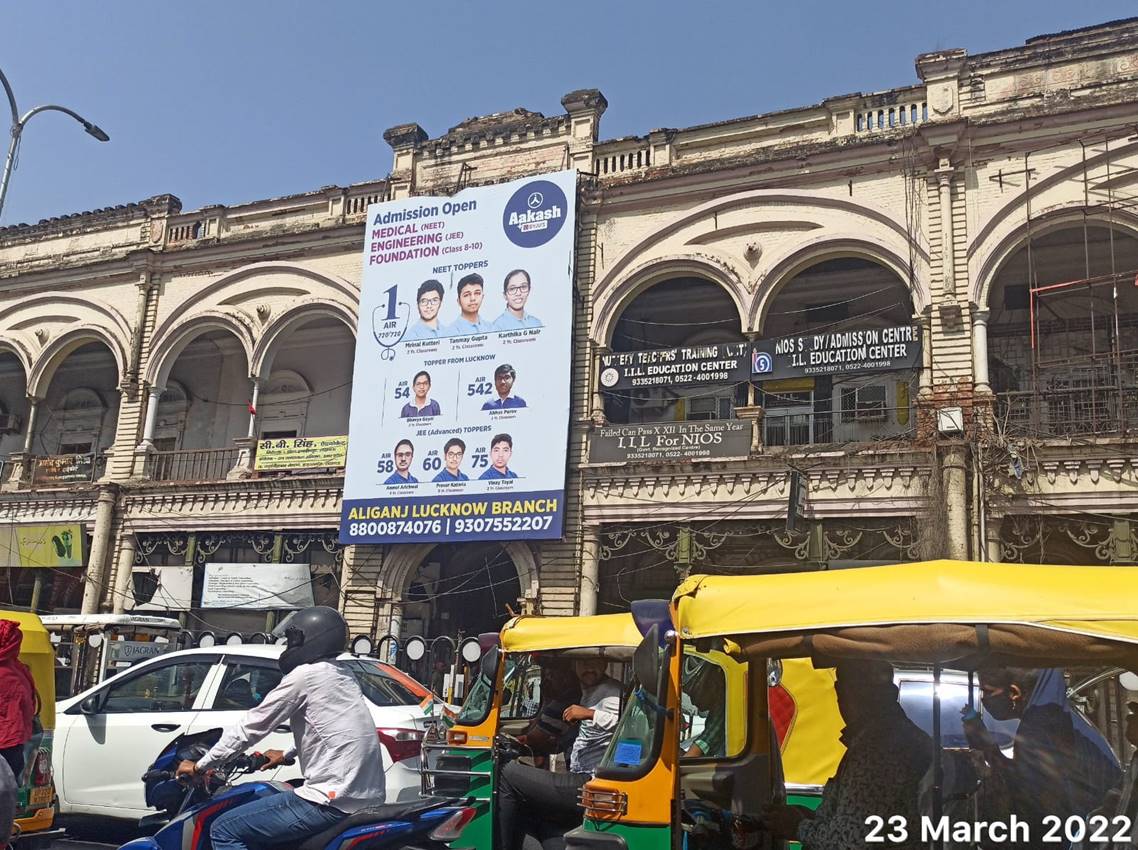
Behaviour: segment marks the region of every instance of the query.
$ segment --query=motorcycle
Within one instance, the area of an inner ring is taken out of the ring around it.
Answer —
[[[159,811],[140,820],[139,827],[154,834],[128,841],[119,850],[211,850],[210,827],[218,817],[238,806],[274,794],[294,792],[290,784],[272,781],[253,781],[232,785],[233,780],[259,770],[268,760],[263,754],[239,755],[193,779],[175,777],[178,764],[184,760],[198,761],[221,736],[221,728],[197,733],[180,735],[167,745],[142,777],[147,805]],[[411,846],[420,850],[440,850],[458,837],[475,812],[458,798],[424,797],[414,801],[373,806],[348,815],[342,821],[291,846],[293,850],[389,850]]]

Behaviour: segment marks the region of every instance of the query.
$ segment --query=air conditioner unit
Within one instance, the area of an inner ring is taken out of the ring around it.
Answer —
[[[19,433],[21,428],[21,420],[19,416],[14,414],[0,414],[0,433],[7,434]]]

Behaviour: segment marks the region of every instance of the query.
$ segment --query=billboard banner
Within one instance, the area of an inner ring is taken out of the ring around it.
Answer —
[[[339,468],[344,466],[347,447],[347,436],[326,436],[324,437],[263,439],[258,442],[254,467],[256,471],[273,471],[298,469]]]
[[[314,605],[309,564],[287,563],[207,563],[201,597],[201,608],[243,608],[256,610],[305,608]]]
[[[125,600],[125,609],[132,611],[189,611],[192,607],[194,572],[193,566],[165,566],[159,567],[137,566],[132,569],[132,596]]]
[[[725,419],[716,420],[624,425],[597,428],[593,431],[589,445],[589,463],[680,462],[734,459],[746,459],[751,451],[752,427],[750,420]]]
[[[609,353],[601,356],[600,384],[604,389],[611,390],[642,387],[698,385],[714,383],[737,383],[749,380],[751,361],[751,344],[744,342],[705,344],[674,348]]]
[[[340,539],[345,544],[560,538],[562,530],[569,407],[576,171],[566,171],[463,191],[452,197],[417,197],[373,205],[368,211]]]
[[[915,369],[921,367],[921,329],[914,324],[880,328],[826,331],[819,333],[806,333],[755,342],[752,358],[752,376],[761,380],[769,380],[838,374],[845,375]]]
[[[22,525],[18,524],[13,527],[13,534],[19,559],[20,566],[56,568],[79,567],[84,566],[83,547],[85,536],[79,524],[34,524]],[[4,536],[0,534],[0,541]]]

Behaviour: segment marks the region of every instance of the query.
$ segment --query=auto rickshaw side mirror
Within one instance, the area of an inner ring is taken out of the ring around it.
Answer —
[[[633,668],[635,675],[641,686],[654,695],[658,694],[662,666],[659,648],[659,624],[653,624],[634,652],[633,661]]]
[[[493,683],[496,677],[500,653],[500,648],[493,647],[482,655],[479,665],[480,674],[490,682]]]
[[[105,690],[100,690],[82,700],[79,705],[80,713],[88,716],[100,714],[105,702],[106,694]]]

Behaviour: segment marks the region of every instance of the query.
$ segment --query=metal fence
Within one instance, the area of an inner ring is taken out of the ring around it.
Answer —
[[[149,460],[148,476],[151,480],[180,482],[224,480],[237,463],[243,450],[239,446],[219,449],[183,450],[157,452]]]

